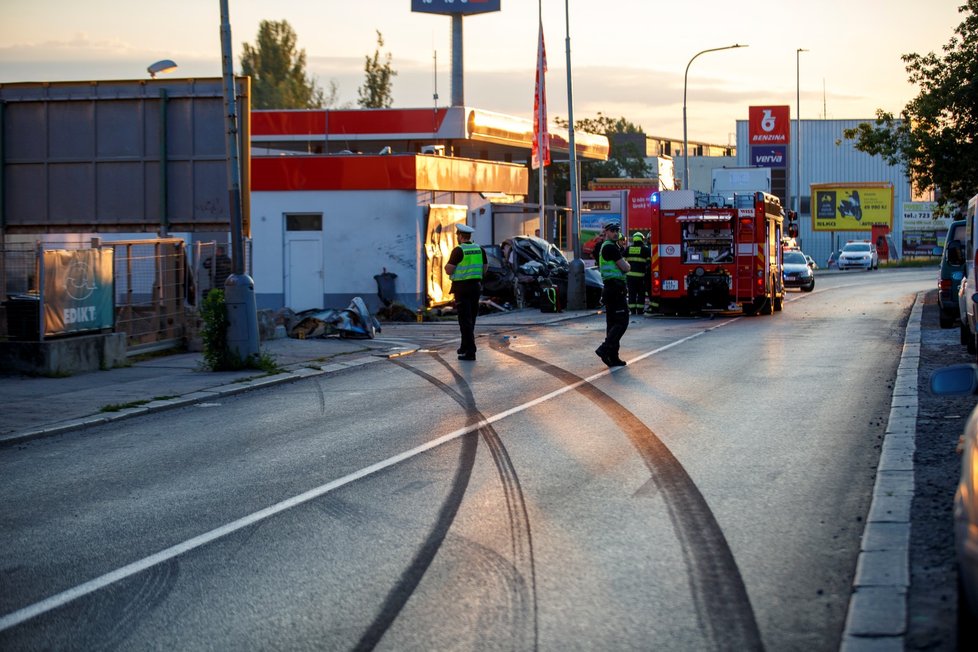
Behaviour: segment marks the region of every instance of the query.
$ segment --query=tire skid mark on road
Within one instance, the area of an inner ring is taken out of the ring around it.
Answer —
[[[81,608],[81,614],[76,621],[83,629],[79,631],[60,633],[74,642],[63,641],[66,646],[90,650],[107,650],[124,649],[126,641],[146,618],[170,593],[179,579],[179,562],[173,559],[131,579],[130,583],[136,586],[135,590],[117,587],[97,594],[95,599],[84,602]]]
[[[485,418],[477,423],[436,437],[413,448],[368,465],[350,473],[251,513],[112,570],[96,577],[5,614],[0,614],[0,633],[20,624],[62,607],[80,598],[95,593],[133,576],[264,521],[272,517],[401,463],[454,440],[466,437],[480,428],[494,423],[577,389],[579,385],[587,384],[615,371],[606,369],[591,376],[563,386],[549,393]],[[628,362],[634,363],[682,344],[722,326],[737,321],[735,318],[664,345],[640,355]]]
[[[521,484],[514,464],[500,436],[492,425],[488,424],[478,430],[492,457],[503,490],[509,527],[512,562],[517,572],[517,576],[523,579],[513,596],[513,604],[517,605],[515,617],[521,620],[528,611],[531,615],[532,647],[528,648],[523,638],[525,623],[515,633],[520,639],[513,641],[514,649],[538,649],[539,636],[536,576],[531,524]],[[466,397],[465,407],[480,421],[485,421],[485,417],[477,408],[470,386],[460,374],[440,356],[434,357],[455,379],[457,384],[464,389]],[[529,596],[525,595],[527,577],[529,581]]]
[[[529,517],[519,480],[511,459],[498,434],[478,409],[467,381],[439,355],[431,354],[433,358],[451,374],[458,390],[428,373],[395,358],[390,362],[422,378],[448,395],[466,411],[467,425],[486,424],[463,437],[463,452],[450,492],[429,535],[388,595],[381,609],[354,649],[373,650],[393,623],[420,583],[445,539],[456,516],[471,478],[479,436],[486,444],[492,457],[503,488],[510,532],[514,577],[521,578],[520,582],[506,582],[512,593],[514,624],[514,649],[538,649],[538,631],[535,568]],[[523,617],[529,611],[531,621],[528,625]],[[528,648],[526,638],[532,636],[532,647]],[[527,576],[529,580],[529,597],[525,586]],[[533,634],[525,632],[529,626]]]
[[[571,386],[609,416],[629,439],[652,473],[652,480],[661,493],[687,565],[688,579],[699,619],[716,650],[763,650],[763,644],[742,576],[723,533],[704,497],[678,460],[661,440],[641,420],[610,396],[574,373],[518,351],[509,348],[508,340],[493,340],[489,343],[493,350],[514,358],[553,376]]]

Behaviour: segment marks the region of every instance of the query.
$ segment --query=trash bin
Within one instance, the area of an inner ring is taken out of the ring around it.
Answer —
[[[10,340],[29,341],[39,341],[40,299],[39,295],[26,293],[22,294],[10,295],[4,303],[6,314],[8,336]]]

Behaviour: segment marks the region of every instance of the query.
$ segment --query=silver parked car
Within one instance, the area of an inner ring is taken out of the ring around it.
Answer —
[[[868,270],[878,269],[879,265],[879,259],[877,250],[874,244],[869,241],[851,241],[846,244],[841,251],[838,261],[838,267],[840,270],[851,269],[864,269]]]
[[[962,606],[966,606],[973,616],[978,617],[978,406],[969,415],[961,440],[962,458],[961,472],[955,494],[953,512],[956,556],[959,576],[959,587]],[[978,393],[978,367],[974,364],[959,364],[939,369],[931,375],[930,386],[933,393],[941,395]]]

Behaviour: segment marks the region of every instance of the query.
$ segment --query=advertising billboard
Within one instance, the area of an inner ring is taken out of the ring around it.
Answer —
[[[44,280],[43,299],[45,336],[69,334],[112,328],[114,323],[113,262],[113,248],[81,250],[47,250],[43,252]]]
[[[761,145],[787,145],[790,141],[790,107],[786,105],[780,106],[749,106],[749,142],[750,146]]]
[[[500,11],[501,0],[412,0],[411,11],[418,12],[444,14],[473,14]]]
[[[935,217],[934,212],[937,206],[937,202],[903,202],[903,230],[908,231],[922,231],[947,230],[953,220],[950,216],[940,217]]]
[[[876,184],[820,184],[811,186],[813,231],[872,231],[873,225],[885,225],[892,228],[893,202],[893,186],[887,183]]]
[[[230,210],[223,79],[219,78],[169,79],[0,83],[0,130],[2,145],[3,204],[0,225],[6,233],[36,233],[228,231]],[[237,78],[239,160],[244,233],[250,233],[250,80],[246,76]]]
[[[947,233],[952,221],[952,217],[935,217],[937,202],[904,202],[902,206],[903,212],[903,230],[902,241],[904,256],[929,256],[940,255]]]

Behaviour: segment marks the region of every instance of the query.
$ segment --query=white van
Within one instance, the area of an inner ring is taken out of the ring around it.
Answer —
[[[959,300],[961,327],[961,342],[966,345],[970,353],[975,353],[978,362],[978,314],[978,303],[976,299],[978,295],[978,281],[976,281],[976,253],[978,253],[978,194],[969,200],[965,217],[966,225],[966,248],[964,266],[966,271],[961,283],[959,293]]]

